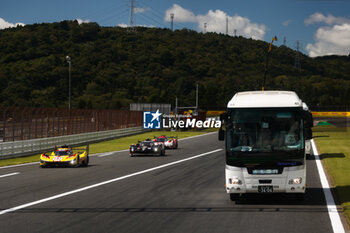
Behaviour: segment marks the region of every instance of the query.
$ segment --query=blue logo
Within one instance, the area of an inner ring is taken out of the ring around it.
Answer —
[[[159,109],[155,112],[143,112],[143,128],[146,129],[160,129],[161,127],[161,113],[159,113]]]

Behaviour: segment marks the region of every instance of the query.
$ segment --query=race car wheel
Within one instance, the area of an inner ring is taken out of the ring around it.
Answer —
[[[160,151],[154,155],[157,156],[157,157],[162,155],[162,150],[158,150]]]
[[[75,167],[79,167],[80,165],[80,156],[78,154],[77,161],[77,165],[76,163]]]
[[[87,155],[83,165],[85,167],[87,167],[89,162],[89,156]]]
[[[132,153],[130,153],[130,157],[134,157],[134,154]]]
[[[40,165],[40,168],[46,168],[48,166],[44,165]]]

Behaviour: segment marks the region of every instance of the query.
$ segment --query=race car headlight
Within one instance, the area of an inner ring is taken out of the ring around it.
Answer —
[[[156,147],[155,146],[154,151],[158,151],[158,148]]]
[[[302,178],[293,178],[295,179],[290,179],[288,182],[288,184],[301,184],[302,180]]]
[[[76,160],[77,159],[74,159],[70,161],[70,164],[75,164]]]
[[[132,146],[130,150],[133,151],[136,149],[133,147]]]

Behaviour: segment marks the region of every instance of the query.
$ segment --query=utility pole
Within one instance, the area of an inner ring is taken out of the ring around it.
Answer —
[[[234,29],[234,37],[238,36],[237,35],[237,29]]]
[[[284,38],[283,43],[285,47],[286,45],[286,36],[284,36]]]
[[[173,31],[173,25],[174,17],[174,13],[172,13],[170,14],[171,22],[171,31]]]
[[[228,16],[226,16],[226,35],[228,35]]]
[[[134,25],[134,15],[135,3],[134,1],[136,0],[130,0],[130,17],[129,26],[128,30],[130,31],[134,31],[135,30]]]
[[[207,23],[204,23],[204,35],[206,33],[207,25]]]

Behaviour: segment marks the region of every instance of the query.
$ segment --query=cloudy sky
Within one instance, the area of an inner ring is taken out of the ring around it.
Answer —
[[[236,35],[259,40],[270,41],[275,34],[278,39],[276,45],[285,44],[295,50],[299,40],[302,52],[312,57],[335,54],[340,55],[350,55],[350,0],[223,0],[219,1],[207,0],[135,0],[134,7],[134,24],[151,27],[170,27],[170,14],[174,14],[174,29],[186,28],[202,32],[209,32],[226,33],[226,24],[228,29],[228,34],[232,36],[236,33]],[[126,26],[130,24],[130,10],[131,0],[59,0],[1,0],[0,15],[0,29],[22,25],[46,22],[58,22],[62,20],[72,20],[77,19],[80,23],[89,22],[96,22],[102,26]]]

